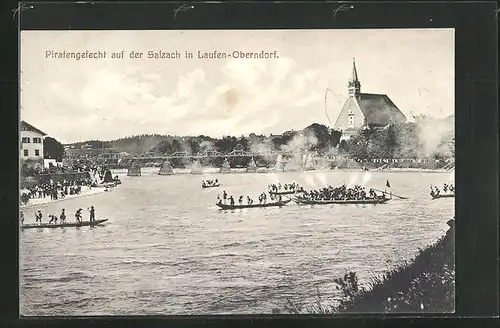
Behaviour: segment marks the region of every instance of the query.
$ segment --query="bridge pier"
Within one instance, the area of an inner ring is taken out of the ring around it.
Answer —
[[[192,164],[190,173],[193,174],[203,174],[203,170],[201,165],[199,161],[197,160],[195,160]]]
[[[226,157],[222,166],[219,171],[221,173],[231,173],[231,169],[228,161]]]
[[[164,160],[166,161],[163,161],[159,171],[158,174],[159,175],[174,175],[173,169],[169,161],[168,160]]]
[[[256,173],[257,169],[257,167],[253,157],[252,157],[248,167],[247,166],[246,172],[251,173]]]
[[[129,167],[127,172],[127,176],[141,176],[141,168],[138,163],[132,163]]]

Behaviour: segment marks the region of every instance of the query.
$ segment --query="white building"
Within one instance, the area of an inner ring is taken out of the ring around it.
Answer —
[[[44,153],[43,142],[44,138],[47,134],[24,121],[21,121],[20,126],[20,138],[21,146],[20,155],[21,159],[26,160],[35,160],[39,161],[44,159]]]

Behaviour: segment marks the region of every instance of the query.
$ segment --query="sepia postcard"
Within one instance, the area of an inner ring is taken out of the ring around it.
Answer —
[[[358,29],[354,30],[234,30],[22,31],[20,37],[20,169],[19,256],[20,312],[24,316],[281,314],[394,313],[455,313],[455,226],[454,29]]]

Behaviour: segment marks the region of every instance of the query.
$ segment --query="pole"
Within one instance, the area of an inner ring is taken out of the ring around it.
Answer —
[[[397,197],[401,199],[408,199],[408,197],[405,197],[397,195],[392,193],[392,190],[390,193],[391,197],[393,196]],[[385,191],[383,191],[378,189],[372,188],[372,189],[376,191],[383,192],[385,194],[389,194]]]

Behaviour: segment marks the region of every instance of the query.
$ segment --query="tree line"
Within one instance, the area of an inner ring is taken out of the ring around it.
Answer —
[[[339,154],[358,159],[404,158],[439,157],[454,157],[454,141],[453,128],[437,134],[436,130],[427,126],[425,121],[421,121],[398,124],[393,124],[383,127],[371,126],[360,130],[348,139],[341,141],[342,132],[330,128],[324,125],[315,123],[299,131],[287,131],[280,135],[251,134],[247,136],[227,136],[216,138],[204,135],[192,136],[181,136],[150,134],[139,135],[110,141],[91,140],[73,144],[77,148],[85,144],[95,148],[113,148],[119,152],[126,152],[132,155],[150,154],[172,154],[178,152],[186,152],[190,154],[201,154],[207,151],[216,151],[222,153],[229,153],[235,149],[254,153],[257,149],[268,150],[299,150],[312,151],[323,154],[337,148]],[[64,156],[64,147],[55,139],[48,137],[45,141],[45,157],[60,159]]]

